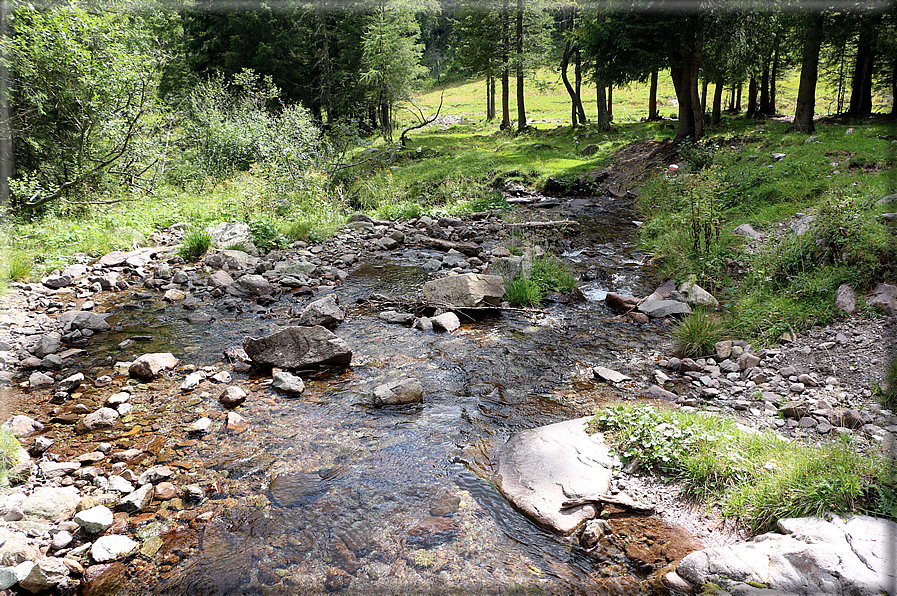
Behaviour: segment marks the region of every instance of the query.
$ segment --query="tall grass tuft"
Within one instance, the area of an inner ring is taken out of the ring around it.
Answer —
[[[9,471],[18,461],[18,453],[20,445],[17,439],[8,431],[4,429],[0,429],[0,485],[5,483]]]
[[[208,251],[211,246],[211,235],[199,226],[192,226],[182,239],[182,246],[179,250],[179,254],[186,259],[202,257]]]
[[[673,334],[676,353],[681,356],[695,358],[709,355],[713,353],[715,348],[715,343],[721,339],[724,333],[724,327],[718,315],[701,310],[697,310],[682,318],[673,330]]]
[[[2,278],[9,281],[20,281],[26,279],[31,273],[32,269],[32,265],[26,254],[22,252],[13,250],[3,254],[5,263],[2,269]]]

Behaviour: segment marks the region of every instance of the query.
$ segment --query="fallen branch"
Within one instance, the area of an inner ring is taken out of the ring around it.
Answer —
[[[438,117],[443,105],[444,91],[440,98],[440,102],[435,115],[430,118],[424,117],[422,110],[412,103],[418,111],[416,115],[420,121],[418,123],[407,128],[400,134],[400,144],[402,148],[406,148],[407,141],[406,134],[411,131],[422,128],[435,121]],[[413,114],[415,113],[409,109]]]
[[[617,495],[596,494],[591,496],[575,498],[562,502],[561,507],[562,510],[589,504],[610,504],[622,507],[629,510],[642,513],[652,513],[656,510],[654,506],[638,502],[623,493]]]
[[[507,224],[507,227],[514,228],[532,228],[555,227],[578,226],[578,222],[574,220],[558,220],[554,221],[537,221],[518,223],[511,223]]]

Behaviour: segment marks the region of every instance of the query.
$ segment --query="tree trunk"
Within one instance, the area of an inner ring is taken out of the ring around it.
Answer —
[[[654,70],[651,75],[649,94],[648,117],[648,121],[656,121],[661,119],[658,114],[657,105],[657,97],[658,75],[657,70]]]
[[[759,89],[760,95],[759,104],[757,108],[758,115],[770,115],[769,74],[770,70],[768,61],[764,65],[760,81]]]
[[[849,103],[848,114],[856,116],[866,116],[872,113],[872,77],[874,65],[874,51],[870,43],[870,37],[866,27],[862,27],[860,34],[851,85],[851,94]]]
[[[487,121],[491,121],[495,119],[496,115],[495,102],[495,96],[496,92],[495,85],[495,79],[494,75],[490,74],[487,77]]]
[[[752,75],[749,80],[748,99],[746,111],[746,116],[749,118],[754,118],[757,114],[757,94],[758,88],[756,78]]]
[[[723,101],[724,81],[722,75],[718,75],[715,85],[713,104],[711,119],[711,126],[718,126],[721,122],[722,105]]]
[[[608,106],[607,104],[608,121],[611,122],[613,121],[613,86],[608,84],[607,95],[607,100]]]
[[[788,131],[804,133],[812,133],[815,129],[813,121],[815,106],[815,95],[818,76],[818,63],[823,34],[823,14],[813,14],[807,30],[803,48],[800,80],[794,119]]]
[[[571,123],[572,127],[576,127],[578,123],[578,114],[576,97],[576,93],[568,78],[567,71],[569,60],[573,52],[571,40],[567,40],[564,47],[562,55],[560,68],[562,81],[571,100]]]
[[[523,36],[524,0],[517,0],[516,31],[516,44],[517,62],[516,67],[517,107],[518,121],[517,132],[524,132],[526,128],[525,95],[524,90],[524,63],[523,48],[524,50]]]
[[[895,62],[892,72],[892,79],[891,83],[892,95],[892,105],[891,116],[897,116],[897,62]]]
[[[701,93],[701,106],[702,112],[706,113],[707,109],[707,97],[708,93],[709,81],[705,76],[702,82]]]
[[[575,90],[575,98],[580,122],[584,124],[587,120],[584,109],[581,92],[582,78],[581,57],[579,49],[576,49],[574,53],[574,70],[575,82],[574,86]]]
[[[728,99],[727,103],[728,103],[727,111],[731,113],[735,111],[735,96],[736,84],[733,83],[729,91]]]
[[[777,112],[776,98],[777,82],[777,75],[779,68],[779,50],[778,37],[777,35],[772,64],[770,73],[769,92],[769,105],[770,115],[775,115]]]
[[[704,130],[704,119],[698,89],[698,82],[703,42],[703,37],[700,33],[689,37],[690,47],[686,48],[681,57],[680,65],[670,68],[679,106],[677,132],[674,142],[678,143],[688,139],[695,141],[701,140]]]
[[[734,109],[735,113],[739,113],[741,111],[742,99],[742,94],[743,82],[739,81],[737,88],[736,100]]]
[[[319,75],[319,87],[317,109],[319,116],[322,111],[326,116],[326,124],[332,125],[334,117],[332,103],[332,91],[331,78],[332,64],[329,49],[329,37],[327,29],[327,14],[323,2],[318,2],[315,6],[316,27],[315,32],[316,41],[319,49],[319,57],[316,65]]]
[[[501,130],[509,130],[511,127],[509,105],[509,5],[509,0],[503,0],[502,23],[502,121],[500,127]]]
[[[599,81],[596,85],[597,118],[598,130],[600,132],[608,132],[611,130],[607,111],[607,101],[605,88]],[[596,70],[600,73],[600,68]],[[595,80],[598,80],[597,75]]]

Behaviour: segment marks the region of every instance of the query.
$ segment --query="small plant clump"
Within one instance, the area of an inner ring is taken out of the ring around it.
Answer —
[[[678,355],[683,357],[696,358],[712,354],[715,349],[715,345],[722,337],[724,333],[724,327],[719,316],[702,310],[697,310],[683,317],[676,326],[673,331],[675,350]]]
[[[543,255],[534,259],[530,270],[519,275],[508,284],[506,289],[505,298],[509,303],[515,306],[531,307],[540,304],[547,293],[552,290],[567,295],[576,291],[578,284],[576,277],[572,275],[567,265],[552,255]]]
[[[18,452],[21,446],[16,438],[8,430],[0,429],[0,485],[5,484],[9,471],[17,462]]]
[[[32,265],[26,254],[19,251],[10,251],[4,255],[4,265],[2,271],[2,279],[9,281],[21,281],[25,279],[30,275],[32,269]]]
[[[643,467],[653,469],[668,477],[682,480],[688,492],[698,498],[711,498],[721,502],[724,515],[737,519],[754,532],[769,531],[781,518],[864,512],[897,520],[897,476],[894,465],[877,456],[864,454],[851,444],[849,435],[843,435],[839,441],[816,447],[783,440],[771,431],[752,432],[739,429],[733,419],[704,413],[622,405],[608,408],[596,415],[590,427],[607,432],[609,441],[616,446],[624,461],[638,461]]]
[[[182,245],[179,250],[179,254],[186,259],[198,258],[204,255],[209,249],[211,245],[211,235],[203,229],[197,226],[193,226],[182,238]]]

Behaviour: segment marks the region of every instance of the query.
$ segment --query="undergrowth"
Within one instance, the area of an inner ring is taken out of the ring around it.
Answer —
[[[553,291],[563,294],[568,295],[576,291],[579,282],[565,263],[552,255],[547,254],[533,258],[531,268],[525,273],[521,273],[507,284],[505,298],[511,305],[517,306],[530,307],[539,305],[549,291]]]
[[[666,478],[680,480],[689,494],[702,501],[721,504],[723,515],[736,519],[754,532],[771,531],[778,519],[832,513],[848,514],[862,512],[897,520],[897,479],[893,464],[876,455],[864,454],[852,445],[850,435],[843,435],[835,442],[813,446],[785,440],[771,431],[759,432],[739,427],[734,419],[701,412],[689,412],[638,406],[620,405],[607,408],[592,419],[591,429],[604,431],[624,462],[638,461],[642,467],[655,471]]]

